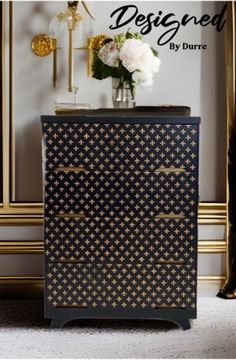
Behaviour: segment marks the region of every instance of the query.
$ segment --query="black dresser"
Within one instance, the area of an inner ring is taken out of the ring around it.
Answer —
[[[154,112],[129,111],[125,112],[87,110],[78,115],[62,116],[42,116],[43,138],[45,241],[45,317],[52,319],[51,327],[56,328],[73,319],[87,318],[164,319],[173,321],[184,329],[190,328],[189,319],[196,319],[197,249],[198,176],[199,117],[159,116]]]

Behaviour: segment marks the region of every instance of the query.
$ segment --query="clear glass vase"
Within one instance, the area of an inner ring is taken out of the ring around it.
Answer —
[[[131,108],[135,106],[135,89],[133,88],[131,92],[130,83],[127,81],[125,81],[119,78],[112,78],[112,95],[113,107],[116,108]]]

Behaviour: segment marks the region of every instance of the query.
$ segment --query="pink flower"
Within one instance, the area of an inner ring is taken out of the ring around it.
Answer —
[[[98,53],[98,56],[102,62],[109,66],[114,67],[118,67],[120,63],[131,74],[134,84],[139,85],[146,89],[151,89],[153,82],[153,74],[158,72],[160,65],[161,61],[154,53],[149,44],[146,43],[139,39],[135,38],[130,38],[122,42],[111,41],[103,46]]]
[[[119,56],[118,52],[119,50],[115,42],[113,41],[106,44],[102,47],[98,53],[98,57],[100,58],[102,62],[109,66],[114,67],[118,67],[119,61]]]

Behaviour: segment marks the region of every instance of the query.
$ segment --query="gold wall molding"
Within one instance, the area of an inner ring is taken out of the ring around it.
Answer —
[[[44,279],[44,277],[40,276],[0,276],[0,285],[22,285],[26,284],[39,285],[43,285]]]
[[[203,202],[199,204],[198,219],[198,224],[207,225],[207,224],[220,225],[226,225],[227,221],[227,207],[226,203]]]
[[[11,213],[7,213],[7,208],[3,213],[0,208],[0,226],[31,226],[33,225],[38,226],[43,225],[43,208],[38,207],[38,214],[24,214],[24,208],[12,207]],[[198,225],[205,225],[212,224],[217,225],[226,225],[227,218],[226,213],[226,204],[222,203],[200,203],[198,215]],[[8,240],[0,239],[0,254],[36,254],[43,253],[44,249],[44,244],[42,240],[22,241]],[[225,253],[227,250],[227,245],[226,241],[216,240],[209,240],[208,239],[199,241],[198,246],[198,253]],[[16,213],[13,209],[17,209]]]
[[[0,254],[43,254],[44,252],[44,246],[43,241],[17,241],[13,240],[1,241],[0,239]]]
[[[226,276],[222,275],[199,275],[198,277],[198,281],[203,282],[220,282],[218,281],[224,282],[226,278]]]
[[[38,225],[43,224],[43,203],[34,203],[32,208],[26,205],[28,204],[9,204],[9,206],[4,206],[0,208],[0,225],[12,225],[12,226],[21,224],[24,225],[31,225],[33,224]],[[198,224],[201,225],[213,224],[218,225],[226,225],[227,219],[227,211],[225,203],[200,203],[198,213]]]
[[[21,225],[23,226],[38,225],[42,225],[43,223],[43,219],[42,215],[36,216],[38,215],[33,216],[31,215],[11,214],[2,214],[0,211],[0,226],[17,226]]]
[[[44,254],[44,242],[41,240],[30,240],[25,241],[19,240],[20,241],[12,240],[0,240],[0,254]],[[198,253],[227,253],[227,245],[226,241],[216,240],[199,240],[198,243]]]
[[[217,240],[199,240],[198,243],[198,253],[226,253],[227,251],[227,243],[225,239],[225,241]]]
[[[14,285],[25,284],[40,285],[44,283],[44,277],[42,276],[0,276],[0,285],[7,285],[12,284]],[[221,281],[225,280],[226,277],[222,275],[199,275],[198,277],[198,281]]]

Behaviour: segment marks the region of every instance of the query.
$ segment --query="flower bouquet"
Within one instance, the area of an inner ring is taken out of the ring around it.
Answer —
[[[100,47],[96,47],[94,50],[93,63],[93,77],[100,80],[110,77],[113,77],[113,101],[120,102],[122,107],[123,107],[122,103],[127,102],[129,97],[134,100],[135,85],[140,85],[145,89],[151,89],[153,82],[153,74],[159,72],[160,60],[158,57],[158,52],[152,48],[149,44],[142,41],[142,36],[138,33],[133,33],[128,30],[127,32],[116,35],[113,39],[105,37],[100,42]]]

